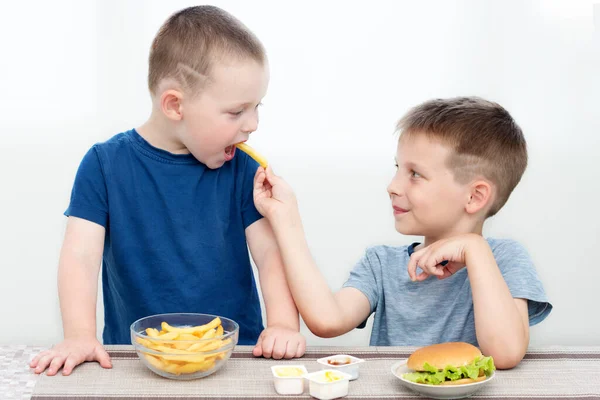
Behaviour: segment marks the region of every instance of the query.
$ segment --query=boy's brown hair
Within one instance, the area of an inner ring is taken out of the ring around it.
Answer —
[[[494,215],[501,209],[520,180],[527,166],[527,145],[521,129],[507,111],[498,104],[476,97],[458,97],[447,99],[436,99],[428,101],[411,109],[398,123],[397,128],[402,136],[407,135],[424,134],[452,148],[454,152],[447,160],[448,167],[454,172],[455,179],[461,183],[466,183],[480,174],[495,185],[497,193],[486,217]]]
[[[264,48],[259,40],[244,24],[227,12],[217,7],[211,6],[194,6],[179,11],[172,15],[162,26],[158,32],[152,44],[149,59],[148,85],[151,93],[156,96],[156,90],[160,81],[166,78],[174,79],[183,89],[193,93],[199,90],[210,75],[211,69],[216,61],[231,58],[244,59],[248,58],[264,64],[266,57]]]

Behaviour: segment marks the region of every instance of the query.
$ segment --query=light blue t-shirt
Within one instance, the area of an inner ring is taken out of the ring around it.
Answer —
[[[379,246],[368,248],[364,256],[353,269],[344,287],[353,287],[365,294],[371,304],[371,313],[375,312],[374,323],[370,340],[371,346],[422,346],[443,342],[462,341],[477,345],[474,320],[474,311],[471,288],[466,268],[461,269],[449,278],[441,280],[431,278],[421,282],[411,282],[407,269],[412,245],[399,247]],[[513,297],[528,299],[529,325],[534,325],[544,320],[551,311],[552,307],[547,298],[534,266],[525,248],[514,240],[502,240],[487,238],[502,275]]]

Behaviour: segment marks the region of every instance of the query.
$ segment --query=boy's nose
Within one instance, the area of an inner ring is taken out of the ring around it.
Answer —
[[[243,126],[242,127],[243,132],[247,133],[251,133],[257,130],[258,126],[259,119],[258,116],[258,111],[254,109],[254,112],[249,115],[247,119],[245,121]]]
[[[390,182],[387,187],[387,191],[389,196],[391,197],[392,195],[396,194],[394,189],[392,185],[392,182]]]
[[[403,189],[402,180],[398,173],[392,178],[390,182],[387,187],[387,191],[390,196],[394,195],[401,196],[403,192]]]

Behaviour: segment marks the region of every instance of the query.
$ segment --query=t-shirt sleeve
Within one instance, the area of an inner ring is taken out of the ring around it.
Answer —
[[[108,223],[108,204],[106,184],[100,161],[96,148],[92,147],[84,157],[79,166],[75,179],[71,194],[69,206],[63,215],[78,217],[98,224],[106,228]]]
[[[343,287],[351,287],[359,290],[368,298],[370,305],[370,313],[375,313],[379,299],[380,289],[379,284],[380,276],[377,276],[377,271],[379,271],[380,259],[372,249],[368,249],[365,254],[354,267],[350,274],[348,280],[344,283]],[[360,328],[364,328],[367,322],[365,321],[357,327]]]
[[[528,300],[528,304],[529,322],[531,326],[535,325],[543,321],[550,313],[553,307],[548,300],[542,284],[539,278],[532,261],[527,251],[519,242],[508,240],[501,243],[494,251],[496,261],[505,280],[513,298],[522,298]]]
[[[254,177],[259,165],[255,160],[240,151],[243,155],[243,158],[246,159],[243,171],[244,177],[242,199],[242,219],[244,228],[248,227],[258,220],[262,218],[262,216],[256,208],[253,199],[253,193]]]

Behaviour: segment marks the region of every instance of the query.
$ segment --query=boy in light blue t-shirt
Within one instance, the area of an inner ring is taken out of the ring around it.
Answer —
[[[431,100],[414,108],[397,124],[400,135],[396,156],[397,172],[387,189],[391,200],[396,230],[405,235],[424,235],[423,242],[401,247],[378,246],[368,249],[339,292],[332,294],[308,250],[294,193],[286,183],[269,169],[259,168],[255,177],[254,198],[257,208],[272,224],[284,261],[287,279],[298,310],[312,332],[321,337],[334,337],[361,326],[371,313],[376,312],[371,339],[371,345],[424,345],[453,341],[465,341],[479,346],[484,354],[493,357],[498,368],[512,368],[520,362],[529,344],[529,327],[544,320],[552,309],[526,250],[513,240],[483,239],[482,231],[485,220],[499,211],[521,178],[527,164],[526,143],[521,130],[506,110],[497,104],[475,97]]]

